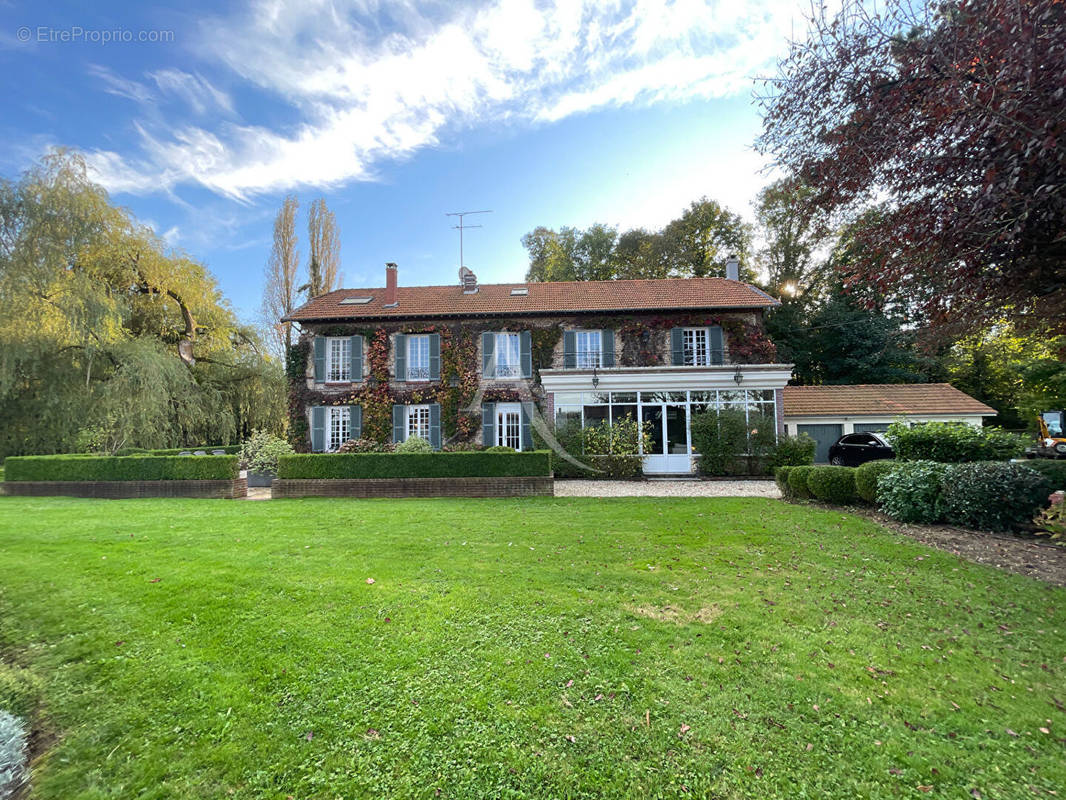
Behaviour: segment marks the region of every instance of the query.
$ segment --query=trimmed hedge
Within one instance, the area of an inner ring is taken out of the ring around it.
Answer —
[[[551,474],[550,454],[544,451],[505,453],[493,452],[373,453],[322,454],[298,454],[279,457],[278,479],[351,479],[471,477],[526,477],[547,476]]]
[[[996,428],[979,428],[964,423],[948,422],[925,422],[908,427],[906,423],[896,422],[891,425],[886,434],[894,449],[897,459],[904,461],[924,460],[948,463],[1006,460],[1020,455],[1024,452],[1026,441],[1025,437]]]
[[[783,497],[792,497],[791,487],[789,485],[789,475],[794,466],[778,466],[774,473],[774,480]]]
[[[882,459],[864,463],[855,469],[855,483],[857,496],[869,504],[877,503],[877,490],[878,480],[884,475],[894,469],[898,462],[890,459]]]
[[[1025,460],[1024,465],[1042,474],[1050,480],[1054,490],[1066,490],[1066,460],[1038,459]]]
[[[970,528],[993,531],[1008,531],[1032,521],[1042,508],[1048,504],[1052,488],[1051,481],[1044,475],[1022,464],[997,462],[983,462],[949,465],[943,475],[939,505],[946,522]]]
[[[792,468],[788,474],[788,482],[792,497],[803,499],[809,499],[811,494],[807,484],[808,476],[815,467],[809,466],[798,466]]]
[[[145,481],[168,480],[235,480],[239,473],[237,456],[130,456],[124,457],[59,455],[55,456],[27,456],[9,457],[5,463],[5,478],[6,482],[29,481]]]
[[[857,498],[854,472],[854,468],[842,466],[818,466],[811,469],[806,479],[807,488],[814,497],[825,502],[843,505],[853,504]]]

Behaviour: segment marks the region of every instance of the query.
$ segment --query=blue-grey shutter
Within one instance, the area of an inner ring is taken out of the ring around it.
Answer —
[[[393,443],[399,443],[404,441],[405,437],[405,405],[394,404],[392,407],[392,425],[393,429],[392,438]]]
[[[490,447],[495,445],[495,403],[482,403],[482,438],[484,447]]]
[[[531,422],[533,411],[533,404],[529,402],[523,402],[521,405],[521,449],[524,451],[529,451],[533,449],[533,444],[531,426]]]
[[[364,337],[361,335],[353,335],[350,339],[351,373],[351,382],[360,382],[363,378],[363,347]]]
[[[531,335],[531,331],[522,331],[520,334],[520,358],[522,377],[527,379],[532,377]]]
[[[671,359],[671,363],[676,366],[684,366],[683,329],[679,327],[671,328],[670,335]]]
[[[435,381],[440,379],[440,334],[433,333],[429,335],[429,379]]]
[[[429,407],[430,416],[429,441],[434,450],[441,450],[440,404],[431,404]]]
[[[323,452],[326,448],[326,407],[320,406],[315,406],[311,408],[311,443],[313,452]]]
[[[395,360],[395,379],[398,381],[406,381],[407,377],[406,368],[406,335],[397,333],[394,338]]]
[[[715,326],[709,327],[709,344],[711,351],[711,359],[710,363],[713,365],[723,365],[724,359],[723,332],[721,326]]]
[[[353,440],[361,438],[362,428],[362,408],[358,405],[351,405],[349,409],[350,436]]]
[[[482,373],[484,377],[495,377],[494,361],[493,357],[494,353],[495,334],[491,332],[483,332],[482,337],[483,363]]]
[[[609,329],[600,330],[601,348],[601,365],[606,368],[615,366],[615,354],[614,331]]]
[[[325,337],[316,336],[313,341],[313,352],[314,368],[313,377],[315,382],[324,382],[326,379],[326,347],[327,343]]]
[[[577,364],[576,339],[576,331],[565,331],[563,336],[564,344],[564,368],[569,369],[576,368]]]

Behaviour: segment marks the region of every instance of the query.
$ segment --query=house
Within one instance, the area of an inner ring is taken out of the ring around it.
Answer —
[[[777,300],[738,280],[736,260],[731,260],[727,277],[479,285],[475,275],[464,267],[456,285],[399,287],[397,265],[387,264],[385,287],[337,290],[315,298],[285,318],[299,324],[301,335],[289,358],[291,427],[311,451],[331,451],[352,438],[399,442],[416,435],[427,439],[436,449],[499,444],[520,450],[534,447],[534,429],[549,432],[557,421],[586,425],[628,417],[647,423],[653,444],[644,460],[646,473],[678,473],[692,470],[691,414],[710,408],[737,408],[752,416],[767,417],[783,432],[782,390],[791,375],[791,365],[775,363],[775,348],[763,331],[763,315]]]
[[[784,388],[783,395],[785,432],[791,435],[806,433],[817,442],[816,461],[826,462],[829,448],[841,435],[864,432],[884,432],[893,421],[901,418],[913,423],[933,421],[958,422],[980,427],[985,417],[995,416],[996,411],[947,383],[929,384],[896,384],[789,386]]]

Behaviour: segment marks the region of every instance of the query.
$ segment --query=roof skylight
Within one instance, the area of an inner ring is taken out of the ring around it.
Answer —
[[[368,297],[346,297],[341,300],[340,304],[344,305],[367,304],[373,300],[372,296]]]

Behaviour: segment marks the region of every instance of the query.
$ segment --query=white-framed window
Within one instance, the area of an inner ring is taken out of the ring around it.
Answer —
[[[602,355],[601,330],[593,331],[575,331],[576,363],[577,368],[597,368],[602,366]]]
[[[406,340],[406,381],[428,381],[430,377],[430,337],[426,335],[407,335]]]
[[[327,451],[335,451],[351,438],[350,408],[346,406],[329,407]]]
[[[349,382],[351,378],[351,340],[347,337],[329,337],[327,341],[326,356],[327,354],[326,377],[326,382]]]
[[[428,442],[430,439],[430,407],[427,405],[418,405],[416,406],[406,406],[405,440],[414,437],[420,437]]]
[[[521,451],[521,408],[519,404],[497,404],[496,409],[496,445],[509,447]]]
[[[495,347],[496,377],[521,377],[520,351],[520,338],[518,333],[496,333],[495,338]]]
[[[694,366],[709,366],[711,362],[709,340],[709,332],[707,328],[684,328],[683,333],[683,342],[684,364]]]

